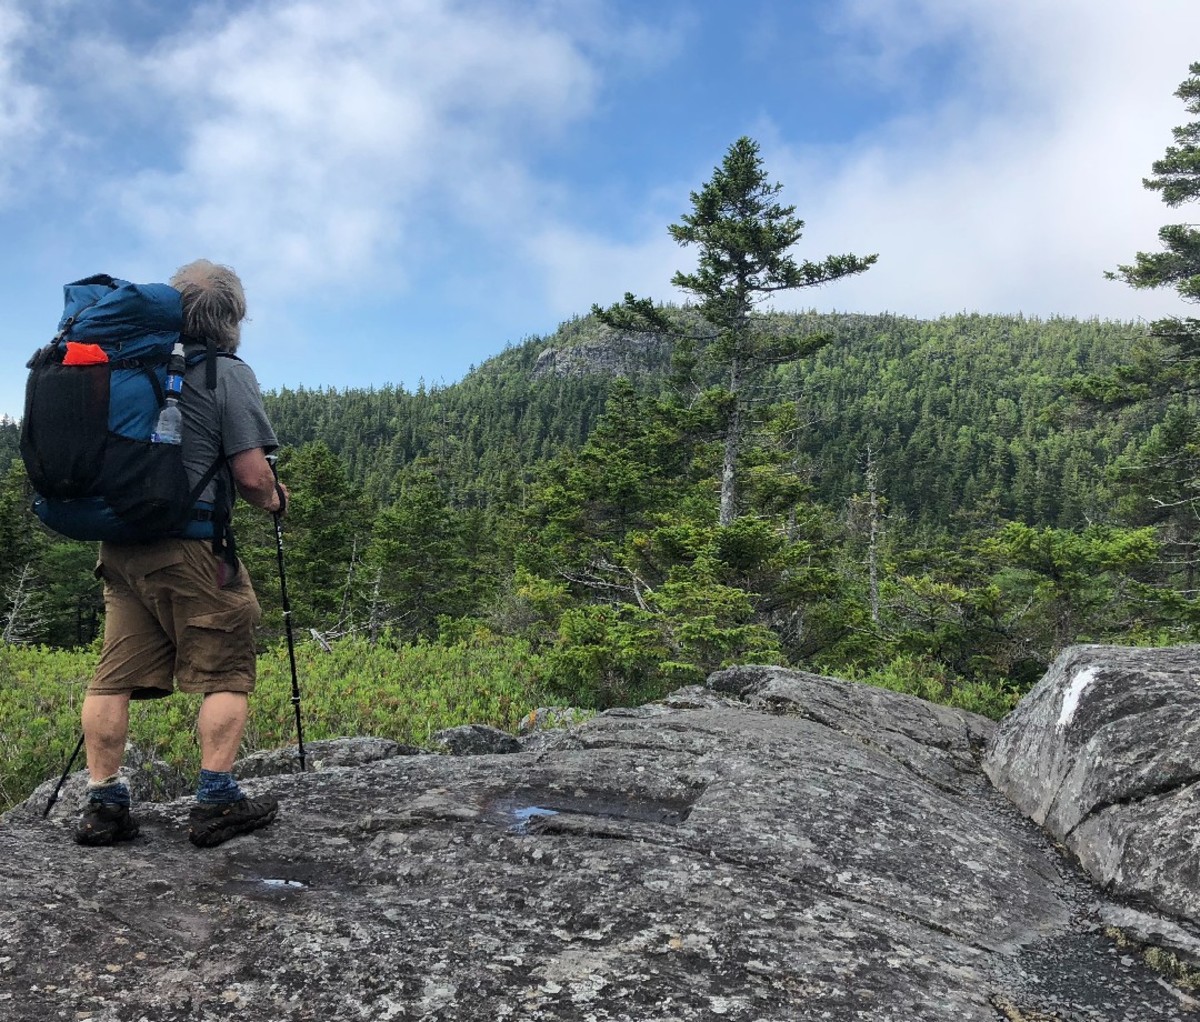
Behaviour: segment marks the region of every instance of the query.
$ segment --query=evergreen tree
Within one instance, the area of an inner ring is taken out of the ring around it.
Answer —
[[[392,628],[398,637],[407,641],[436,636],[439,618],[463,616],[473,612],[486,579],[481,579],[468,555],[469,545],[463,538],[471,523],[469,517],[451,507],[433,474],[425,468],[406,475],[393,503],[377,515],[370,544],[364,560],[376,592],[372,614],[371,632],[376,632],[376,618]]]
[[[1158,558],[1158,545],[1151,528],[1121,529],[1109,526],[1092,526],[1080,532],[1044,528],[1034,529],[1019,523],[1009,523],[988,543],[1002,565],[993,581],[1011,606],[1021,606],[1031,646],[1043,652],[1048,662],[1068,645],[1086,638],[1103,641],[1134,631],[1143,608],[1129,597],[1135,573]]]
[[[56,641],[68,646],[74,644],[74,636],[59,634],[47,624],[57,608],[47,601],[44,562],[50,539],[29,510],[28,485],[23,464],[18,458],[12,458],[6,473],[0,477],[0,633],[0,642]],[[62,547],[78,547],[78,544],[57,544]],[[92,551],[92,566],[96,560]]]
[[[763,328],[755,307],[779,292],[820,285],[867,270],[878,256],[831,255],[820,262],[796,262],[789,252],[802,235],[804,222],[794,216],[796,206],[780,204],[776,199],[783,186],[768,181],[757,143],[744,136],[730,146],[723,161],[700,191],[691,193],[692,212],[667,229],[680,246],[696,245],[699,250],[698,268],[692,273],[676,272],[671,283],[698,297],[697,311],[715,335],[705,353],[719,365],[723,379],[724,428],[719,523],[728,526],[738,514],[738,465],[747,413],[753,401],[754,379],[767,366],[806,355],[824,343],[824,339],[802,335],[779,336]],[[607,311],[593,310],[612,326],[663,327],[664,317],[646,301],[626,294],[625,303]],[[686,337],[681,356],[691,356]]]
[[[349,482],[344,465],[322,441],[311,442],[291,453],[284,467],[291,497],[285,520],[289,563],[288,582],[295,620],[303,627],[315,627],[323,632],[339,633],[353,631],[359,617],[356,597],[360,582],[356,577],[369,539],[372,510],[357,488]]]
[[[1107,397],[1137,397],[1156,391],[1195,391],[1200,383],[1200,319],[1169,317],[1152,323],[1149,344],[1136,350],[1133,362],[1123,368],[1104,386],[1094,381],[1092,391]],[[1137,252],[1135,262],[1106,275],[1140,289],[1173,288],[1184,301],[1200,302],[1200,229],[1190,224],[1173,224],[1162,227],[1158,235],[1164,249],[1153,253]],[[1200,198],[1200,119],[1173,129],[1175,144],[1167,147],[1163,158],[1152,163],[1152,176],[1142,180],[1145,188],[1160,192],[1162,199],[1171,209]],[[1200,116],[1200,61],[1189,66],[1189,75],[1176,92],[1189,113]]]
[[[1186,300],[1200,301],[1200,230],[1189,224],[1165,225],[1158,234],[1165,250],[1157,253],[1138,253],[1134,264],[1121,266],[1111,277],[1122,280],[1136,288],[1173,287]],[[1200,120],[1172,129],[1176,145],[1168,146],[1163,158],[1152,163],[1152,177],[1143,179],[1144,188],[1161,192],[1162,199],[1171,209],[1200,198]],[[1190,66],[1188,77],[1174,94],[1182,99],[1188,112],[1200,116],[1200,61]],[[1192,333],[1196,333],[1197,323],[1193,320],[1190,327]]]
[[[1152,521],[1160,526],[1160,534],[1169,553],[1164,566],[1175,587],[1190,599],[1195,596],[1198,534],[1195,514],[1200,502],[1200,479],[1196,471],[1200,432],[1196,394],[1200,387],[1200,318],[1168,317],[1152,323],[1147,337],[1133,347],[1132,359],[1106,376],[1087,379],[1079,388],[1085,397],[1116,403],[1141,401],[1167,394],[1169,403],[1161,420],[1132,457],[1124,460],[1121,484],[1135,521]],[[1200,302],[1200,230],[1189,224],[1169,224],[1158,231],[1163,250],[1153,253],[1137,252],[1135,262],[1106,275],[1140,289],[1172,288],[1184,301]],[[1152,164],[1152,176],[1142,180],[1145,188],[1160,192],[1163,200],[1171,209],[1200,198],[1200,119],[1173,129],[1174,145],[1168,146],[1163,157]],[[1200,116],[1200,64],[1190,64],[1189,75],[1176,92],[1190,114]]]

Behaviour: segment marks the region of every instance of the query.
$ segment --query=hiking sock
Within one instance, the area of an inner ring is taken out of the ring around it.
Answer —
[[[99,781],[89,781],[87,787],[87,798],[89,802],[106,805],[129,806],[131,802],[130,792],[126,783],[120,779],[119,775],[114,775]]]
[[[195,797],[196,801],[211,804],[225,804],[239,801],[245,797],[237,782],[233,777],[231,772],[220,772],[201,769]]]

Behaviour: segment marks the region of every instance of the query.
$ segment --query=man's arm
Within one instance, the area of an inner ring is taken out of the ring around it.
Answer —
[[[250,504],[269,512],[280,511],[287,498],[287,489],[281,484],[277,485],[284,495],[282,504],[272,468],[262,448],[253,448],[234,455],[230,458],[230,465],[235,483],[239,492]]]

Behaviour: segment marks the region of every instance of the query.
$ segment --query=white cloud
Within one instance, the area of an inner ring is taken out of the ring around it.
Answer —
[[[547,308],[561,320],[586,313],[593,303],[605,305],[620,301],[626,292],[635,290],[662,300],[680,302],[684,296],[671,290],[668,283],[675,270],[683,268],[688,259],[669,237],[663,224],[655,223],[632,242],[621,243],[562,225],[549,225],[525,240],[524,257],[538,269]],[[640,289],[638,282],[646,282]]]
[[[25,80],[21,70],[22,55],[29,43],[32,29],[31,23],[16,6],[0,6],[0,201],[4,198],[11,179],[31,163],[46,128],[44,121],[44,98],[41,90]]]
[[[678,105],[682,120],[654,125],[674,148],[651,190],[631,200],[629,190],[655,170],[628,151],[605,103],[627,101],[629,74],[666,72],[646,84],[688,97],[695,54],[711,43],[712,19],[696,4],[662,28],[629,23],[629,6],[598,0],[261,0],[188,5],[190,21],[104,19],[113,36],[92,25],[69,38],[77,7],[54,0],[0,0],[0,184],[42,131],[38,169],[55,175],[46,147],[66,155],[58,203],[38,209],[61,220],[32,227],[54,279],[81,258],[135,279],[157,279],[199,253],[235,265],[245,278],[256,318],[278,325],[289,312],[302,327],[309,305],[342,306],[351,325],[361,303],[386,322],[407,287],[413,314],[470,312],[482,345],[503,311],[502,339],[619,298],[625,290],[676,301],[669,278],[695,259],[665,234],[722,154],[691,147],[725,112]],[[1186,74],[1200,30],[1195,0],[1054,0],[847,0],[824,8],[832,44],[821,65],[843,78],[853,116],[874,123],[868,134],[823,148],[766,120],[786,102],[823,103],[819,94],[788,95],[782,71],[761,95],[730,80],[730,105],[750,116],[769,172],[809,225],[798,255],[879,251],[880,264],[860,278],[793,296],[792,305],[936,315],[961,309],[1118,316],[1155,315],[1171,296],[1139,293],[1103,279],[1102,272],[1155,245],[1157,226],[1187,214],[1167,209],[1139,183],[1187,113],[1171,93]],[[593,175],[564,158],[564,139],[593,120],[615,152]],[[777,32],[816,32],[807,15],[789,11]],[[33,39],[41,39],[39,78],[24,65]],[[554,178],[539,161],[545,156],[571,169]],[[60,71],[49,41],[73,57]],[[930,68],[950,67],[950,91]],[[635,123],[643,110],[617,111]]]
[[[1104,278],[1104,272],[1156,246],[1156,229],[1179,216],[1141,188],[1141,180],[1170,139],[1169,129],[1189,116],[1172,94],[1197,55],[1192,46],[1200,34],[1200,10],[1192,0],[1164,0],[1154,5],[1130,5],[1121,0],[1010,0],[847,0],[832,17],[846,49],[831,60],[857,88],[866,79],[897,100],[900,112],[841,147],[810,146],[762,121],[754,135],[762,141],[765,167],[809,225],[796,254],[817,260],[826,254],[879,252],[880,262],[867,274],[817,290],[795,292],[774,303],[776,307],[884,311],[931,317],[962,310],[1130,319],[1180,312],[1183,307],[1170,292],[1140,293]],[[549,304],[563,315],[584,311],[595,300],[614,300],[628,289],[662,300],[680,300],[668,283],[674,271],[689,267],[693,255],[665,239],[666,220],[652,220],[651,207],[664,207],[660,192],[607,233],[551,222],[531,231],[530,257],[541,266]],[[962,89],[932,96],[913,70],[927,70],[934,50],[954,65]],[[682,210],[688,190],[703,183],[720,154],[712,154],[679,189],[672,216]],[[631,219],[638,234],[629,241]]]
[[[860,30],[878,34],[878,74],[901,75],[910,49],[955,31],[975,40],[973,76],[964,86],[978,91],[969,119],[952,96],[942,106],[895,121],[877,137],[840,152],[813,151],[778,140],[765,151],[765,164],[810,225],[800,251],[812,259],[833,252],[880,252],[880,264],[860,278],[789,298],[792,306],[895,311],[928,317],[957,310],[1133,318],[1179,312],[1183,306],[1168,292],[1141,294],[1104,279],[1103,272],[1131,260],[1136,250],[1155,250],[1157,227],[1178,216],[1141,189],[1141,180],[1170,139],[1169,127],[1189,117],[1172,93],[1186,74],[1200,30],[1200,11],[1191,1],[1132,6],[1112,0],[949,4],[948,0],[856,0],[848,8]],[[901,11],[906,31],[895,32]]]
[[[158,249],[174,244],[212,252],[248,271],[260,287],[322,275],[328,281],[363,276],[396,283],[398,267],[379,264],[398,250],[420,259],[410,239],[416,223],[439,217],[449,227],[511,225],[534,191],[520,155],[591,109],[597,84],[596,72],[571,36],[518,5],[453,5],[426,0],[398,4],[382,0],[347,0],[337,5],[302,3],[260,5],[236,13],[215,32],[181,34],[139,60],[127,84],[144,90],[147,85],[170,107],[184,138],[175,165],[163,160],[113,188],[132,228]]]

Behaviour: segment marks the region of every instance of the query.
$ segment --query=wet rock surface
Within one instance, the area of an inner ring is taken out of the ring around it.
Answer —
[[[0,1017],[8,1022],[178,1020],[713,1020],[1151,1020],[1192,1018],[1194,1004],[1103,931],[1127,906],[1108,897],[987,779],[978,763],[995,729],[984,719],[868,687],[774,668],[735,668],[651,706],[602,714],[556,734],[542,731],[536,750],[486,755],[414,755],[372,743],[352,754],[327,748],[320,769],[254,777],[245,787],[281,798],[276,824],[208,851],[186,842],[187,798],[138,805],[143,833],[129,845],[87,850],[69,841],[76,800],[68,799],[43,821],[41,793],[0,822]],[[1142,906],[1134,913],[1143,926],[1190,928]]]

